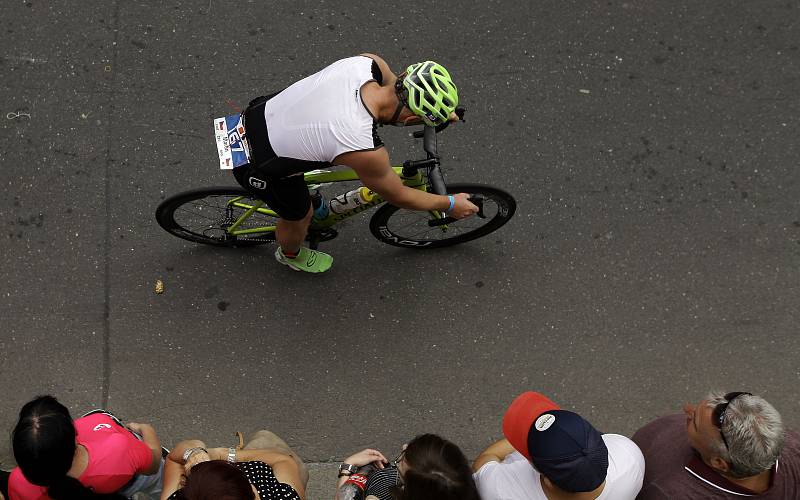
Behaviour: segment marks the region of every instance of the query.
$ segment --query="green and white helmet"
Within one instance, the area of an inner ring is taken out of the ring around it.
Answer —
[[[457,106],[459,101],[457,89],[448,72],[444,67],[432,61],[426,61],[408,66],[402,82],[407,95],[401,97],[406,99],[404,103],[413,113],[422,118],[425,123],[430,126],[435,126],[447,121]]]

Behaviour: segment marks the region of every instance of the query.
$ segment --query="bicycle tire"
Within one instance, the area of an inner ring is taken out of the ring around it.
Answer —
[[[172,235],[193,242],[228,247],[238,247],[259,245],[275,241],[275,232],[235,236],[228,234],[225,228],[238,218],[244,210],[227,204],[230,199],[242,196],[244,203],[255,203],[257,198],[244,189],[235,187],[209,187],[179,193],[163,201],[156,210],[156,218],[160,226]],[[245,221],[241,228],[275,225],[278,218],[256,212]]]
[[[454,183],[447,186],[448,194],[465,193],[472,195],[481,195],[484,199],[484,210],[487,216],[485,219],[474,216],[448,223],[447,227],[428,227],[428,222],[431,218],[429,213],[404,209],[387,204],[379,208],[370,220],[370,232],[380,241],[387,244],[404,248],[423,249],[442,248],[470,241],[484,236],[497,230],[509,221],[516,211],[516,202],[512,195],[500,189],[486,185],[462,183]]]

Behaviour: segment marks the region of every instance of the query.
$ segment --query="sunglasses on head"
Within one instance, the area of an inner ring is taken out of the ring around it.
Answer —
[[[725,402],[718,404],[714,409],[712,413],[712,421],[717,428],[719,429],[720,435],[727,449],[729,447],[725,435],[722,429],[726,416],[726,412],[730,403],[731,403],[737,398],[744,395],[753,395],[748,392],[732,392],[724,395]]]

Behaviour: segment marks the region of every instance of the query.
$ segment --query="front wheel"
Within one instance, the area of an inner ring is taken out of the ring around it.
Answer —
[[[480,238],[498,229],[508,222],[515,213],[516,203],[512,195],[500,189],[480,184],[453,184],[447,186],[447,194],[466,193],[472,196],[481,196],[484,200],[484,219],[476,215],[440,226],[431,227],[429,223],[434,217],[430,213],[404,209],[388,204],[379,208],[370,220],[370,230],[375,237],[384,243],[405,248],[426,249],[450,246]]]

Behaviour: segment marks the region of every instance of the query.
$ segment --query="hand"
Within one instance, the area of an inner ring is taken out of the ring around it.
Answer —
[[[128,422],[126,425],[127,428],[133,431],[139,435],[143,435],[146,429],[149,430],[154,430],[152,426],[144,423]]]
[[[455,201],[453,210],[446,214],[457,219],[461,219],[475,214],[479,211],[478,207],[469,201],[469,195],[465,193],[459,193],[454,195]]]
[[[388,463],[388,461],[382,453],[376,450],[370,449],[365,449],[346,458],[344,462],[359,467],[372,463],[379,469],[384,469],[384,463]]]
[[[197,450],[191,454],[188,460],[184,465],[184,475],[189,476],[190,470],[193,466],[203,462],[210,461],[208,453],[201,450]]]
[[[449,119],[454,122],[457,121],[465,121],[464,117],[465,115],[466,109],[462,107],[457,107],[450,115]]]

